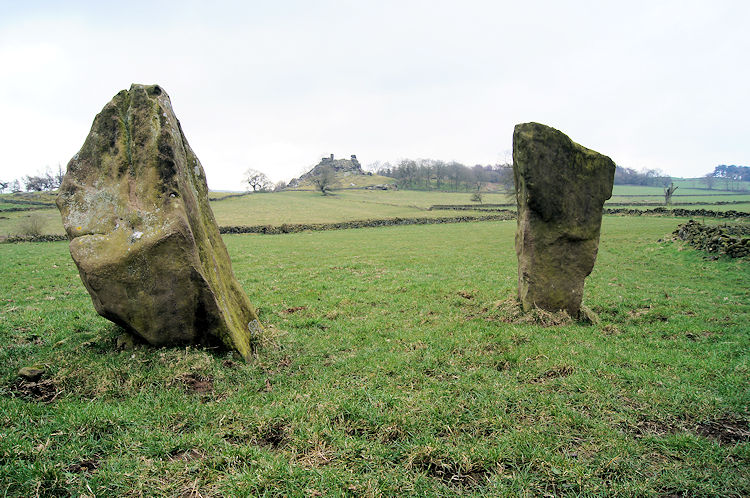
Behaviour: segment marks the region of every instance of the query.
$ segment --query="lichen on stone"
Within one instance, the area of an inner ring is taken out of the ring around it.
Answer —
[[[583,295],[584,278],[592,272],[597,253],[604,201],[611,197],[615,167],[611,159],[574,142],[560,131],[538,123],[525,123],[515,126],[513,138],[513,165],[517,199],[518,220],[515,243],[518,260],[518,297],[525,311],[536,307],[549,311],[565,310],[571,317],[578,317]]]
[[[256,323],[260,335],[263,330],[255,311],[233,274],[230,261],[208,202],[208,191],[202,166],[187,142],[166,93],[160,86],[132,85],[130,89],[119,92],[96,117],[82,148],[70,161],[57,201],[70,242],[71,253],[98,313],[153,344],[162,345],[218,341],[246,357],[251,354],[256,340],[245,324]]]

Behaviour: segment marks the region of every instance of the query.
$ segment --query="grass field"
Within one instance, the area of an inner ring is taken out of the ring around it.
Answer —
[[[213,203],[212,207],[218,223],[222,225],[241,225],[299,223],[318,223],[402,217],[431,217],[446,216],[445,212],[426,211],[429,206],[442,200],[454,200],[465,204],[469,203],[470,194],[443,194],[426,192],[400,191],[342,190],[326,197],[312,191],[295,191],[247,196]]]
[[[677,189],[672,198],[673,202],[690,202],[694,203],[738,201],[750,201],[750,190],[738,191],[721,190],[720,188],[715,188],[711,190],[703,188],[691,188],[692,183],[686,180],[681,182],[677,181],[675,185],[683,184]],[[654,187],[627,185],[616,185],[613,189],[613,196],[607,203],[638,202],[664,202],[664,189],[660,187]]]
[[[734,181],[722,178],[714,178],[711,191],[727,189],[725,190],[733,189],[736,191],[744,191],[746,194],[750,189],[750,181]],[[682,188],[686,188],[707,189],[706,181],[702,178],[681,178],[674,180],[674,184]]]
[[[211,198],[218,199],[211,203],[218,225],[259,225],[291,223],[327,223],[358,220],[394,218],[422,218],[446,216],[446,211],[427,211],[431,205],[471,204],[471,194],[430,191],[348,189],[336,191],[335,195],[324,196],[312,191],[286,191],[278,193],[263,193],[238,196],[227,192],[211,192]],[[31,200],[37,202],[53,202],[54,196],[50,194],[34,195],[26,194],[20,195],[0,195],[0,237],[21,234],[30,217],[39,217],[45,234],[64,234],[59,213],[53,205],[46,209],[35,209],[41,206],[29,204],[24,206],[36,208],[32,211],[2,212],[3,207],[17,207],[25,205],[6,203],[2,199]],[[732,201],[750,201],[750,194],[714,190],[707,196],[708,190],[686,189],[678,191],[673,200],[678,208],[699,209],[750,211],[750,204],[731,204],[717,205],[713,203]],[[606,204],[626,205],[644,209],[663,204],[663,189],[655,187],[615,186],[612,199]],[[483,204],[505,204],[515,202],[505,193],[485,193],[483,197]],[[465,211],[463,215],[479,215],[479,212]]]
[[[278,193],[262,193],[224,199],[210,203],[219,226],[234,225],[256,225],[294,223],[325,223],[358,220],[404,217],[417,217],[421,218],[447,216],[445,211],[426,211],[432,204],[470,204],[470,193],[454,193],[399,191],[342,190],[326,197],[311,191],[289,191]],[[0,235],[13,235],[22,231],[21,224],[30,216],[41,216],[45,234],[64,234],[60,216],[56,208],[42,210],[4,213],[0,219]],[[506,196],[498,194],[488,194],[484,203],[508,202]],[[212,194],[213,198],[225,197],[226,193]],[[483,214],[481,213],[465,212],[461,214]]]
[[[274,236],[225,236],[236,274],[266,323],[286,332],[247,365],[220,351],[190,348],[115,350],[118,329],[96,315],[64,243],[0,245],[0,482],[0,495],[173,496],[250,495],[273,496],[528,496],[557,495],[682,496],[747,496],[750,492],[750,445],[748,441],[750,366],[750,272],[746,260],[705,260],[700,253],[662,239],[676,227],[678,219],[605,217],[598,262],[586,285],[584,303],[600,315],[601,324],[546,327],[515,321],[504,302],[514,294],[516,274],[512,221],[313,232]],[[48,372],[36,388],[24,387],[15,376],[20,366],[41,364]]]

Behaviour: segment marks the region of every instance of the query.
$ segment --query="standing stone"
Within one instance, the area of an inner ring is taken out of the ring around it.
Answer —
[[[95,118],[90,132],[81,149],[69,162],[57,202],[70,243],[70,252],[98,313],[156,346],[221,342],[247,359],[261,330],[256,313],[233,273],[229,256],[209,205],[207,184],[203,168],[188,144],[165,91],[159,86],[134,85],[116,95]]]
[[[517,198],[518,218],[515,244],[518,261],[518,296],[525,311],[535,306],[550,311],[566,310],[571,317],[578,317],[583,294],[584,279],[592,272],[597,253],[604,201],[611,197],[615,170],[615,165],[611,159],[575,143],[560,131],[538,123],[516,124],[513,137],[513,167]]]

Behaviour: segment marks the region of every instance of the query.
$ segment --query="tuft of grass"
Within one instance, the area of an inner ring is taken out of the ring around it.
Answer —
[[[497,302],[493,305],[497,313],[500,320],[507,323],[522,324],[533,324],[548,327],[572,324],[573,320],[566,311],[549,312],[535,306],[529,312],[524,312],[519,301],[513,298],[509,298]]]

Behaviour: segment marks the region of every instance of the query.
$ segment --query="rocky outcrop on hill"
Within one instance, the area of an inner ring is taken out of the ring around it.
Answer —
[[[70,243],[70,252],[98,313],[154,345],[220,342],[247,358],[257,337],[262,331],[257,315],[233,274],[230,260],[209,204],[205,172],[191,148],[172,109],[168,95],[158,86],[133,85],[115,96],[95,118],[90,132],[81,149],[69,162],[57,202]]]
[[[362,168],[355,155],[351,155],[350,159],[335,159],[333,153],[329,157],[325,157],[314,167],[309,171],[298,178],[294,178],[289,182],[288,186],[292,188],[297,187],[305,181],[321,174],[323,170],[327,168],[333,171],[337,176],[358,175],[364,175],[368,174]]]
[[[535,306],[550,311],[564,310],[573,317],[578,317],[583,294],[584,280],[592,271],[597,254],[604,200],[611,198],[615,168],[612,159],[577,144],[560,131],[538,123],[526,123],[515,126],[513,138],[513,166],[517,199],[517,212],[516,251],[518,259],[518,297],[526,311]]]

